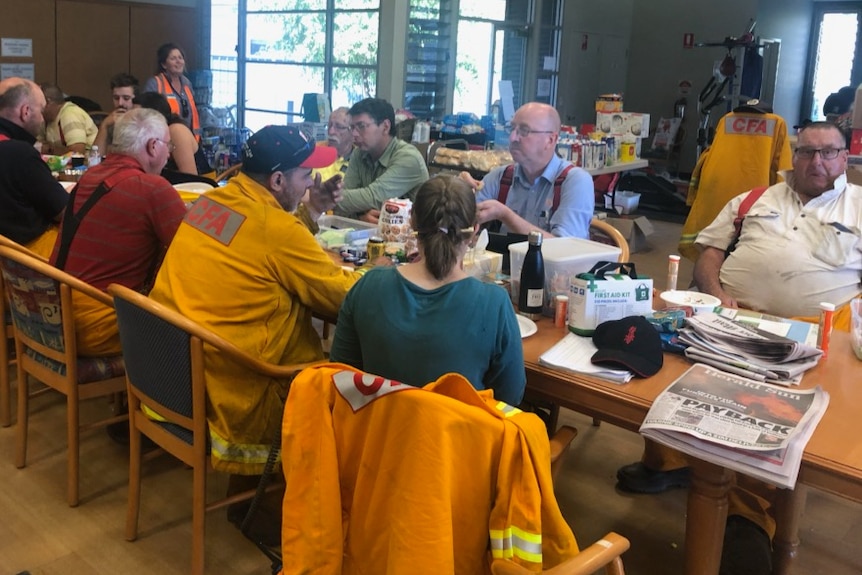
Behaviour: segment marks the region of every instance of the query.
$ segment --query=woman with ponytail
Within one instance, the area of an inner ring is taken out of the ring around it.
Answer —
[[[526,385],[520,334],[512,305],[505,289],[469,276],[463,269],[464,256],[474,238],[476,229],[476,201],[470,186],[455,176],[438,176],[426,182],[419,190],[413,204],[411,223],[418,239],[419,259],[403,266],[372,269],[350,290],[340,310],[330,357],[334,361],[346,363],[368,372],[415,386],[422,386],[449,372],[461,373],[478,389],[493,389],[495,398],[513,405],[520,403]]]

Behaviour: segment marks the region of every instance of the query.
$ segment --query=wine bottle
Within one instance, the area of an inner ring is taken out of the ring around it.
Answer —
[[[528,238],[528,247],[520,273],[520,287],[518,305],[519,313],[529,316],[537,316],[542,313],[544,300],[544,283],[545,279],[544,264],[541,248],[543,237],[539,231],[531,231]]]

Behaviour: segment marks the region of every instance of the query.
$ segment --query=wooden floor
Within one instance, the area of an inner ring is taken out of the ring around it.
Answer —
[[[188,574],[190,562],[191,472],[164,457],[145,468],[139,540],[129,543],[123,538],[127,489],[128,449],[112,442],[103,431],[94,431],[82,436],[81,505],[73,509],[65,504],[65,440],[64,405],[61,397],[48,395],[33,401],[36,412],[32,417],[29,465],[20,471],[13,466],[15,427],[0,429],[0,575],[13,575],[28,569],[32,575]],[[628,575],[650,575],[682,573],[686,491],[678,490],[655,496],[640,496],[621,493],[614,488],[616,468],[639,458],[643,442],[638,435],[607,424],[596,427],[583,415],[563,411],[563,421],[580,429],[555,489],[563,512],[581,543],[587,545],[611,529],[631,539],[632,548],[624,557]],[[800,554],[793,575],[859,575],[862,571],[862,506],[811,489],[802,523]],[[207,558],[209,574],[269,575],[269,561],[227,521],[222,510],[208,515]],[[679,226],[657,222],[652,250],[633,256],[643,272],[663,278],[667,254],[672,252]],[[213,498],[227,489],[223,476],[212,474],[209,489]],[[100,399],[87,405],[89,415],[109,409]]]

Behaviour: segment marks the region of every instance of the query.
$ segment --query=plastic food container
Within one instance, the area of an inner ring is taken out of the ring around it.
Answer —
[[[721,305],[721,300],[711,295],[699,292],[678,290],[664,291],[660,295],[661,299],[670,306],[690,306],[695,314],[712,312],[717,306]]]

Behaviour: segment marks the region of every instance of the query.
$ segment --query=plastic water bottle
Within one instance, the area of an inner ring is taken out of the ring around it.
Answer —
[[[528,247],[520,273],[520,287],[518,305],[519,313],[529,316],[537,316],[542,313],[544,300],[544,282],[545,278],[543,257],[541,249],[543,237],[539,231],[531,231],[528,238]]]
[[[89,150],[88,160],[87,164],[89,168],[97,165],[101,162],[101,155],[98,146],[94,145]]]

